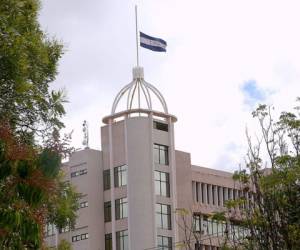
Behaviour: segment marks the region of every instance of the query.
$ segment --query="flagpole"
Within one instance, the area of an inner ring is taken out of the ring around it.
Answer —
[[[138,36],[138,29],[137,14],[137,5],[135,5],[135,17],[136,33],[136,49],[137,63],[137,67],[139,67],[139,51]]]

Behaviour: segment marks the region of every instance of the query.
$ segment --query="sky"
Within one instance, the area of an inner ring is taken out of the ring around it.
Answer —
[[[59,65],[59,73],[51,88],[65,90],[69,101],[66,105],[65,132],[74,131],[72,145],[78,148],[83,148],[82,122],[87,119],[89,127],[90,148],[101,149],[100,132],[103,117],[110,114],[112,103],[119,90],[132,80],[132,69],[136,63],[135,23],[134,6],[138,4],[138,22],[139,30],[147,34],[165,39],[168,44],[166,54],[140,48],[140,63],[144,68],[145,80],[158,88],[165,98],[170,113],[177,116],[178,120],[175,125],[175,141],[176,149],[191,153],[192,164],[229,171],[238,169],[239,164],[243,164],[247,148],[245,132],[246,126],[252,134],[258,134],[257,126],[250,113],[261,103],[274,105],[276,114],[284,110],[291,110],[296,105],[295,100],[300,94],[300,17],[299,13],[300,1],[254,0],[213,0],[209,1],[195,0],[146,0],[142,1],[116,0],[43,0],[39,18],[43,30],[64,44],[64,54]]]

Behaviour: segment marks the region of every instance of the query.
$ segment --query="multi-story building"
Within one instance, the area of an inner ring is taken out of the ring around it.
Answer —
[[[173,249],[181,243],[189,241],[194,247],[196,242],[194,237],[187,238],[184,233],[177,210],[183,208],[191,212],[194,222],[188,224],[193,230],[199,233],[201,239],[200,243],[208,249],[216,249],[220,242],[220,237],[224,232],[224,226],[210,220],[207,216],[215,211],[222,211],[224,207],[224,201],[238,196],[240,191],[236,188],[231,173],[191,165],[190,154],[175,150],[174,139],[174,123],[178,120],[175,116],[168,113],[167,105],[162,95],[155,87],[144,80],[143,69],[138,67],[133,69],[133,81],[122,89],[116,97],[110,115],[103,118],[104,125],[101,129],[101,137],[102,151],[87,148],[83,150],[75,152],[63,167],[70,182],[75,185],[81,196],[77,222],[74,229],[67,228],[56,230],[48,226],[46,242],[50,246],[55,246],[62,238],[71,242],[74,250],[136,250]]]

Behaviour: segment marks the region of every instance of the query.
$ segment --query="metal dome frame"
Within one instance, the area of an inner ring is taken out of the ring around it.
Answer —
[[[152,110],[152,105],[151,92],[157,97],[159,101],[162,106],[164,113],[168,114],[168,110],[166,102],[164,98],[157,88],[152,85],[144,80],[144,73],[142,67],[134,67],[133,70],[133,81],[128,84],[120,90],[114,100],[111,112],[111,116],[115,114],[119,103],[122,98],[127,95],[126,106],[127,110],[131,110],[135,108],[133,108],[133,102],[137,93],[137,97],[138,105],[137,109],[142,109],[141,104],[141,98],[145,98],[148,110]]]

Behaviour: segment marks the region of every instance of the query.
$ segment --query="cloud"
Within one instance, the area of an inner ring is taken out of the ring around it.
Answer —
[[[115,0],[107,1],[87,0],[83,2],[78,0],[42,0],[42,9],[40,17],[43,26],[50,34],[62,39],[67,46],[67,50],[61,61],[59,69],[60,73],[53,87],[66,87],[68,95],[67,115],[65,119],[67,130],[74,130],[74,147],[81,147],[83,120],[88,120],[90,127],[90,148],[101,149],[100,133],[101,119],[110,113],[112,103],[119,90],[132,80],[132,68],[135,64],[136,47],[135,42],[134,3],[139,2],[139,24],[140,30],[158,37],[164,38],[168,43],[167,53],[155,53],[144,49],[140,49],[140,62],[145,72],[145,79],[159,89],[166,100],[170,112],[178,117],[175,130],[176,148],[191,153],[193,164],[222,169],[234,170],[246,152],[245,125],[252,131],[257,131],[250,113],[257,102],[273,104],[277,110],[287,110],[294,105],[294,101],[300,90],[300,35],[298,31],[300,1],[247,0],[237,1],[162,0],[143,1],[139,0]],[[238,145],[233,147],[227,145]]]
[[[246,105],[248,105],[252,108],[255,107],[253,106],[259,102],[263,102],[266,98],[266,94],[263,90],[259,88],[255,80],[247,80],[249,81],[245,81],[243,85],[241,86],[241,90],[244,95],[244,100]]]

